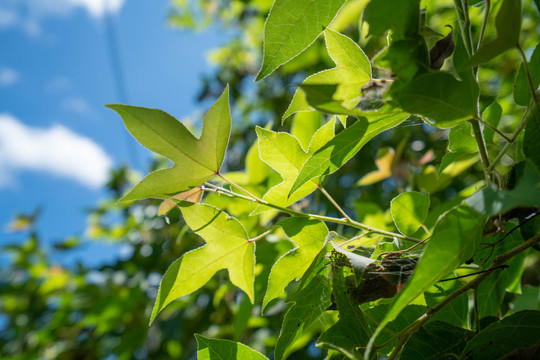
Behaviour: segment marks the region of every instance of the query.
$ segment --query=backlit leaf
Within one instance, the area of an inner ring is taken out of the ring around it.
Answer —
[[[408,23],[415,16],[407,16],[410,14],[418,10],[420,4],[420,0],[372,0],[368,5],[365,10],[364,16],[365,20],[369,25],[369,35],[381,36],[388,30],[391,28],[409,28]],[[398,33],[402,33],[404,31],[398,31]],[[418,22],[416,26],[418,29]]]
[[[256,81],[266,77],[279,67],[294,58],[314,42],[324,29],[328,26],[346,0],[297,0],[293,1],[283,0],[275,0],[265,23],[262,66],[257,76]]]
[[[526,126],[523,141],[523,151],[526,156],[535,164],[538,169],[540,169],[540,110],[537,110],[535,114],[529,121]]]
[[[284,181],[269,189],[262,199],[274,205],[286,207],[308,195],[316,189],[319,183],[319,179],[314,179],[306,184],[296,193],[292,196],[288,196],[291,188],[302,167],[309,157],[334,137],[335,118],[326,123],[314,134],[307,152],[302,148],[298,140],[293,136],[284,132],[276,132],[258,127],[256,129],[258,137],[259,149],[259,154],[262,160],[279,173]],[[261,205],[254,210],[253,215],[270,209],[271,208]]]
[[[340,133],[312,155],[304,164],[289,193],[291,195],[309,181],[318,176],[331,174],[337,170],[342,166],[361,149],[361,147],[378,134],[399,124],[410,115],[399,110],[388,107],[384,107],[379,110],[368,114],[368,118],[360,118],[357,122]]]
[[[413,235],[424,222],[426,218],[430,204],[429,194],[424,194],[417,192],[406,192],[399,195],[392,200],[390,208],[393,220],[399,231],[406,235]]]
[[[230,281],[245,292],[253,303],[254,297],[254,286],[255,244],[249,241],[246,231],[239,221],[229,216],[218,209],[208,205],[182,202],[178,204],[187,225],[205,240],[206,245],[184,254],[171,265],[164,275],[160,285],[150,322],[154,320],[158,313],[170,302],[180,297],[191,293],[206,284],[215,273],[222,269],[228,269]]]
[[[283,229],[287,235],[296,246],[296,247],[279,258],[273,266],[269,277],[267,290],[263,302],[263,310],[269,302],[281,294],[289,283],[294,280],[299,280],[310,266],[317,255],[324,246],[326,236],[328,235],[328,230],[325,224],[317,220],[310,219],[306,217],[292,217],[281,221],[278,223]]]
[[[350,109],[356,105],[362,95],[362,87],[371,81],[371,65],[367,57],[358,44],[346,36],[327,28],[324,32],[327,50],[330,56],[336,65],[336,67],[331,69],[325,70],[310,76],[304,80],[303,85],[337,85],[336,90],[332,95],[333,100],[340,102],[343,107]],[[304,111],[312,109],[309,105],[303,90],[299,89],[295,94],[288,109],[283,116],[283,120],[297,111]]]
[[[200,139],[195,138],[183,124],[168,114],[160,110],[118,104],[106,105],[121,116],[127,129],[142,145],[174,162],[171,168],[154,171],[147,176],[129,192],[118,201],[134,200],[152,197],[157,198],[168,198],[178,193],[189,190],[209,179],[219,171],[224,157],[230,134],[231,120],[228,99],[228,86],[210,109],[203,120],[203,129]]]
[[[386,179],[392,175],[392,167],[395,157],[395,150],[391,148],[385,148],[380,150],[375,163],[377,170],[368,173],[361,178],[356,184],[356,186],[361,186],[370,185]]]
[[[199,334],[194,334],[198,344],[197,351],[197,359],[200,360],[267,360],[267,357],[241,343],[227,340],[207,338]]]
[[[291,305],[284,318],[280,334],[276,343],[274,359],[278,360],[283,359],[289,348],[308,326],[320,317],[331,303],[331,287],[327,275],[330,267],[324,267],[322,273],[312,274],[311,281],[291,298]]]

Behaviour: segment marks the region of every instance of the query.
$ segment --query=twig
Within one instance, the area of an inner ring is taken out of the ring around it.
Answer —
[[[347,220],[352,221],[352,220],[339,205],[323,187],[320,184],[316,186],[319,188],[319,189],[325,196],[334,206]]]
[[[442,301],[429,310],[407,328],[401,332],[398,343],[387,360],[395,359],[401,348],[413,332],[420,328],[438,312],[452,301],[467,291],[476,287],[489,276],[491,272],[496,268],[498,268],[510,259],[540,242],[540,235],[537,235],[532,238],[524,242],[510,250],[496,257],[490,267],[483,273],[448,296]]]
[[[472,273],[464,275],[446,279],[439,280],[438,282],[443,282],[455,280],[472,276],[480,274],[487,272],[491,272],[495,270],[500,269],[508,268],[508,265],[501,265],[495,268],[489,269],[488,269]]]
[[[508,143],[510,140],[510,138],[509,138],[503,133],[494,126],[488,122],[484,120],[480,117],[475,118],[483,124],[491,129],[506,140]]]
[[[279,226],[273,226],[268,230],[253,238],[248,239],[248,242],[254,242],[263,238],[272,232],[279,228]]]
[[[243,192],[249,196],[253,198],[253,200],[257,201],[258,202],[262,202],[262,200],[249,192],[249,191],[245,189],[231,180],[227,178],[222,174],[218,172],[216,175],[223,179],[223,180],[239,190]]]

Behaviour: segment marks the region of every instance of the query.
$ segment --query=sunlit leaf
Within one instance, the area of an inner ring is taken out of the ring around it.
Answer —
[[[326,236],[329,234],[326,225],[322,222],[304,217],[292,217],[281,221],[278,223],[283,229],[287,235],[296,246],[277,260],[273,266],[269,277],[267,290],[263,302],[263,310],[269,302],[281,294],[289,283],[294,280],[299,280],[305,273],[324,246]]]
[[[256,129],[258,137],[259,149],[259,154],[262,160],[279,173],[284,181],[269,189],[262,199],[275,205],[286,207],[308,195],[316,189],[319,183],[319,179],[314,179],[306,184],[294,195],[289,197],[289,192],[302,167],[309,157],[334,137],[335,119],[331,119],[328,123],[324,125],[314,134],[307,153],[301,146],[298,140],[293,136],[284,132],[276,132],[258,127]],[[258,206],[253,213],[254,214],[271,209],[265,206]]]
[[[362,87],[371,81],[371,65],[368,58],[359,46],[352,40],[346,36],[327,28],[324,32],[327,50],[330,56],[336,65],[336,67],[331,69],[325,70],[310,76],[303,82],[303,85],[336,85],[336,90],[332,95],[332,99],[338,102],[346,109],[350,109],[356,105],[362,95]],[[288,109],[283,116],[283,120],[298,111],[312,110],[308,103],[306,96],[302,89],[298,89],[295,94]]]
[[[392,167],[395,157],[395,150],[392,148],[385,148],[380,150],[375,163],[377,170],[368,173],[361,178],[355,185],[360,186],[370,185],[386,179],[392,175]]]
[[[476,111],[478,92],[478,86],[470,86],[465,82],[458,80],[448,73],[442,72],[432,72],[415,78],[407,83],[395,82],[390,89],[391,94],[396,102],[404,111],[425,116],[433,121],[434,125],[438,127],[445,128],[453,127],[463,121],[474,117]]]
[[[207,338],[199,334],[194,334],[198,344],[197,353],[197,360],[267,360],[267,357],[241,343],[227,340]]]
[[[406,235],[413,235],[424,222],[426,218],[430,204],[429,194],[424,194],[417,192],[406,192],[400,194],[392,200],[390,208],[393,220],[399,231]]]
[[[477,52],[473,55],[469,61],[469,65],[474,66],[488,61],[508,50],[519,45],[519,40],[521,29],[522,14],[521,7],[521,1],[511,0],[502,0],[502,2],[495,18],[495,26],[497,33],[496,38],[488,42],[484,42]]]
[[[216,272],[222,269],[228,269],[230,281],[244,291],[250,298],[253,303],[254,296],[254,286],[255,244],[249,241],[246,231],[239,221],[230,217],[220,210],[208,205],[182,202],[178,205],[188,226],[205,240],[206,245],[186,253],[174,262],[165,273],[161,282],[151,318],[151,323],[160,311],[173,300],[193,292],[206,284]]]
[[[318,176],[331,174],[337,170],[342,166],[362,148],[367,142],[380,133],[397,125],[404,121],[410,115],[401,111],[387,107],[385,107],[376,112],[369,113],[369,118],[361,118],[354,124],[343,131],[312,155],[304,164],[289,193],[291,195],[309,181]]]
[[[385,317],[381,322],[370,341],[372,347],[376,337],[386,325],[390,321],[396,318],[401,311],[412,301],[434,284],[452,271],[458,266],[473,256],[477,248],[482,235],[484,218],[472,209],[466,205],[461,205],[444,214],[436,224],[431,237],[421,259],[418,263],[414,272],[402,291],[396,297]]]
[[[196,187],[192,189],[173,196],[171,199],[165,199],[160,205],[158,209],[158,216],[163,216],[165,215],[176,206],[177,203],[172,199],[188,201],[191,202],[200,202],[202,197],[203,191],[201,187]]]
[[[282,0],[275,0],[269,15],[265,23],[262,66],[255,80],[259,80],[267,76],[280,66],[286,63],[298,55],[317,39],[317,38],[330,23],[336,15],[340,8],[344,4],[345,0],[298,0],[294,1]]]
[[[477,151],[477,147],[476,142],[473,136],[471,126],[468,122],[464,122],[450,129],[448,136],[449,141],[448,146],[448,150],[452,152],[470,153],[471,152]]]
[[[540,336],[540,311],[527,310],[529,311],[522,311],[504,318],[491,324],[475,336],[467,345],[462,354],[472,359],[479,360],[501,359],[506,355],[518,349],[523,349],[531,347],[539,342]],[[519,359],[520,355],[516,353],[514,358]]]
[[[157,198],[168,198],[176,194],[190,189],[201,184],[219,172],[227,146],[230,134],[231,120],[228,99],[228,86],[221,96],[210,109],[203,120],[203,129],[200,139],[195,138],[183,124],[168,114],[160,110],[117,104],[107,105],[121,116],[127,129],[142,145],[174,162],[174,166],[170,168],[156,171],[151,173],[118,201],[134,200],[152,197]]]

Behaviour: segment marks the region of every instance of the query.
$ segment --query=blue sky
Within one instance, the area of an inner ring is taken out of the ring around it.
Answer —
[[[194,102],[201,74],[211,72],[212,68],[205,60],[205,53],[225,41],[225,35],[216,29],[195,33],[172,29],[165,23],[170,0],[1,0],[0,6],[0,150],[0,246],[24,239],[24,234],[11,233],[5,228],[15,212],[30,212],[38,206],[44,208],[36,227],[44,240],[48,244],[69,235],[82,234],[86,226],[85,209],[106,196],[102,186],[109,168],[131,161],[130,148],[135,150],[139,169],[143,170],[151,154],[130,137],[116,114],[102,105],[119,102],[105,37],[104,15],[109,14],[115,25],[129,104],[163,109],[180,119],[196,114],[199,108]],[[55,260],[72,262],[82,258],[90,264],[113,260],[119,249],[101,244],[87,244],[82,252],[67,260]]]

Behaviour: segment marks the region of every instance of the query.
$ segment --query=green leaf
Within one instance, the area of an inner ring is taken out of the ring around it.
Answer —
[[[452,301],[433,316],[432,319],[442,321],[463,328],[467,328],[469,321],[469,298],[468,293],[464,293]],[[427,306],[431,308],[438,304],[454,291],[461,287],[461,282],[457,280],[455,281],[449,281],[438,283],[429,289],[424,295]]]
[[[305,79],[302,85],[336,85],[335,92],[331,92],[331,99],[339,103],[346,109],[351,109],[357,104],[362,94],[362,87],[371,81],[371,65],[368,58],[359,46],[352,40],[346,36],[327,28],[324,32],[327,50],[330,56],[336,65],[336,67],[312,75]],[[292,101],[282,118],[285,119],[297,111],[301,111],[312,110],[304,92],[300,89],[296,91]]]
[[[281,331],[276,344],[274,358],[277,360],[283,359],[287,351],[297,338],[302,334],[303,330],[320,317],[331,303],[331,287],[327,278],[323,272],[318,274],[313,274],[311,281],[291,298],[291,306],[285,315]],[[328,272],[329,267],[323,271]]]
[[[405,345],[401,353],[400,358],[402,360],[433,359],[457,359],[465,347],[467,342],[474,334],[472,331],[457,327],[447,323],[439,321],[435,321],[426,324],[415,332],[414,332]]]
[[[521,7],[521,1],[511,0],[502,0],[502,2],[497,13],[495,20],[495,26],[497,33],[496,38],[489,42],[485,42],[471,58],[469,61],[469,66],[474,66],[488,61],[508,50],[519,45],[519,37],[521,29],[522,14]]]
[[[415,18],[414,16],[408,16],[418,11],[420,3],[420,0],[394,0],[390,1],[386,0],[372,0],[365,9],[364,18],[369,25],[369,35],[382,36],[385,32],[391,28],[406,29],[412,26],[407,22],[414,22]],[[397,31],[397,34],[401,35],[404,31]],[[418,30],[418,21],[415,26]]]
[[[483,318],[487,316],[501,316],[500,309],[504,297],[507,291],[520,291],[520,281],[523,270],[523,262],[525,257],[525,253],[521,253],[507,262],[508,268],[500,269],[493,271],[488,278],[479,285],[477,293],[478,299],[479,317]],[[475,262],[482,263],[484,267],[491,265],[495,257],[510,250],[523,242],[523,238],[518,231],[514,231],[506,237],[504,241],[498,242],[501,236],[493,236],[483,241],[488,244],[497,243],[493,248],[490,247],[478,253],[475,257]],[[509,227],[506,232],[513,230]]]
[[[280,66],[288,62],[299,54],[315,41],[320,34],[331,22],[346,0],[297,0],[293,1],[283,0],[275,0],[265,23],[262,66],[256,78],[257,81],[269,75]]]
[[[198,344],[197,353],[197,360],[267,360],[267,357],[241,343],[228,340],[214,339],[205,337],[199,334],[194,334]]]
[[[405,329],[427,311],[426,307],[418,305],[409,305],[403,309],[403,311],[398,315],[396,319],[387,324],[378,337],[375,343],[378,346],[387,343],[389,344],[380,350],[384,352],[392,347],[397,341],[396,335]],[[389,309],[390,304],[379,303],[376,307],[365,309],[364,315],[368,324],[373,331],[378,327],[380,323],[384,318]],[[392,337],[395,340],[391,341]]]
[[[268,282],[268,287],[263,302],[263,311],[270,301],[279,296],[290,282],[301,278],[324,247],[325,243],[325,239],[328,234],[328,230],[326,226],[323,222],[305,217],[292,217],[281,221],[278,223],[283,229],[287,235],[296,246],[279,258],[273,266],[271,270]]]
[[[427,47],[424,38],[418,35],[413,38],[401,40],[392,42],[390,46],[378,56],[375,61],[376,65],[388,68],[400,79],[406,82],[410,81],[414,77],[428,71],[430,67]]]
[[[429,194],[424,194],[417,192],[405,192],[392,199],[390,208],[393,220],[399,231],[405,235],[413,235],[424,222],[426,218],[430,204]]]
[[[519,312],[491,324],[475,336],[467,345],[462,354],[468,358],[478,360],[482,360],[501,359],[506,355],[518,349],[528,348],[538,343],[540,338],[540,311],[527,310]],[[520,358],[518,353],[513,358]]]
[[[318,176],[331,174],[337,170],[342,166],[361,149],[361,147],[374,137],[386,130],[398,125],[410,115],[401,111],[388,107],[384,107],[377,111],[367,114],[368,118],[360,118],[357,122],[340,133],[317,151],[307,160],[303,166],[290,191],[289,196],[302,187],[305,183]]]
[[[524,65],[522,63],[515,81],[514,88],[514,101],[519,105],[526,106],[530,103],[532,96],[530,87],[528,83],[527,77]],[[529,70],[534,89],[537,89],[540,83],[540,42],[535,48],[528,63]]]
[[[477,192],[466,200],[466,203],[479,213],[486,216],[491,216],[504,213],[514,208],[521,206],[529,206],[540,207],[540,175],[538,169],[529,161],[527,161],[523,175],[514,189],[508,190],[500,190],[494,186],[487,187]]]
[[[118,104],[106,105],[121,116],[127,129],[142,145],[174,162],[174,166],[170,168],[156,171],[151,173],[119,200],[119,202],[153,197],[158,198],[168,198],[178,193],[191,189],[209,179],[219,171],[222,163],[229,139],[231,124],[231,120],[228,99],[228,86],[223,93],[207,113],[203,121],[203,129],[200,139],[196,139],[184,125],[168,114],[160,110]]]
[[[171,265],[164,275],[160,285],[150,322],[154,320],[158,313],[170,302],[182,296],[192,293],[207,283],[216,272],[222,269],[228,269],[230,281],[246,293],[252,302],[254,301],[254,286],[255,244],[249,241],[246,231],[240,222],[218,209],[208,205],[182,202],[178,204],[187,225],[205,240],[206,245],[185,253]]]
[[[523,151],[526,156],[536,165],[537,169],[540,169],[540,142],[537,140],[540,139],[540,110],[537,110],[532,118],[531,117],[526,126],[523,141]]]
[[[339,321],[322,334],[317,341],[317,346],[338,351],[346,356],[350,359],[360,359],[361,357],[356,348],[365,346],[370,336],[370,331],[365,318],[356,301],[350,294],[350,289],[347,288],[343,272],[343,267],[333,267],[332,272],[333,276],[332,281],[334,298],[339,310]]]
[[[477,145],[475,140],[472,134],[472,130],[471,126],[468,122],[464,122],[450,129],[448,136],[449,141],[448,146],[448,150],[452,152],[469,153],[477,151]]]
[[[291,125],[290,134],[297,138],[301,145],[303,149],[308,149],[312,138],[316,131],[320,128],[323,121],[323,115],[316,111],[309,111],[307,112],[302,112],[295,114],[292,120]]]
[[[418,77],[405,84],[402,82],[395,82],[390,89],[390,93],[399,106],[405,111],[425,116],[432,120],[435,126],[442,128],[447,128],[452,127],[461,122],[475,116],[478,94],[478,87],[475,83],[472,87],[463,81],[459,81],[450,74],[443,72],[432,72]]]
[[[279,173],[283,179],[282,182],[268,190],[263,197],[263,200],[275,205],[286,207],[308,195],[316,189],[319,183],[319,179],[315,179],[303,185],[301,189],[292,196],[289,197],[289,192],[302,167],[309,157],[334,137],[335,119],[331,119],[328,123],[322,126],[313,136],[308,152],[304,151],[299,142],[294,136],[284,132],[276,132],[258,127],[256,129],[258,137],[259,149],[259,154],[262,160]],[[258,206],[252,214],[256,214],[270,209],[269,207],[263,206]]]
[[[458,266],[473,256],[477,248],[482,235],[484,218],[466,205],[461,205],[444,214],[436,224],[424,253],[413,274],[401,292],[399,292],[386,315],[371,338],[369,347],[373,346],[376,337],[386,325],[390,321],[396,318],[399,313],[412,301],[434,284],[452,271]]]
[[[495,128],[497,128],[500,122],[502,114],[502,108],[497,101],[495,101],[487,107],[483,112],[482,116],[484,120]],[[488,143],[494,141],[495,131],[488,126],[485,126],[483,132],[485,141]]]

